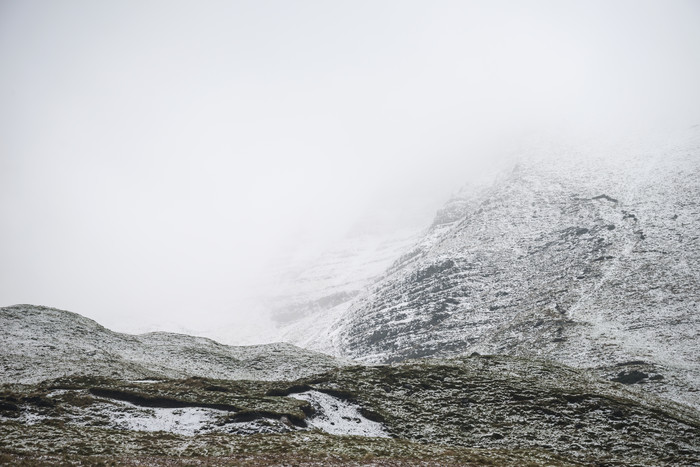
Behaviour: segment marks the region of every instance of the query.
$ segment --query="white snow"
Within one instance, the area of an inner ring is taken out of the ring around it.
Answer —
[[[240,421],[234,422],[230,419],[233,412],[200,407],[168,408],[156,408],[144,407],[124,401],[106,398],[94,398],[85,390],[55,390],[46,395],[50,398],[59,397],[70,393],[94,399],[90,405],[73,407],[61,415],[61,420],[74,425],[85,426],[103,426],[111,429],[153,432],[161,431],[186,436],[191,436],[219,432],[243,435],[266,433],[283,433],[302,429],[293,425],[283,417],[279,419],[265,417],[249,421]],[[17,418],[11,418],[0,414],[0,420],[12,419],[27,425],[41,424],[56,418],[56,416],[31,405],[23,405]]]
[[[18,420],[22,423],[28,425],[33,425],[41,423],[48,418],[47,417],[33,411],[30,406],[23,406],[21,414]]]
[[[226,415],[227,412],[213,409],[192,407],[184,408],[152,408],[123,412],[115,411],[110,413],[112,422],[120,429],[140,431],[164,431],[187,436],[193,436],[216,420],[218,416]],[[121,404],[132,405],[125,402]]]
[[[128,402],[109,399],[97,398],[89,407],[75,407],[71,413],[65,414],[69,423],[80,425],[92,425],[96,423],[114,429],[152,432],[161,431],[187,436],[216,432],[225,432],[239,434],[278,433],[299,430],[287,421],[267,418],[243,422],[230,422],[226,421],[232,412],[200,407],[170,408],[154,408],[142,407]],[[315,410],[314,416],[307,420],[309,428],[315,428],[334,435],[348,435],[372,437],[390,437],[382,424],[368,419],[362,415],[357,405],[318,391],[312,390],[292,395],[288,396],[309,402]],[[18,420],[27,425],[41,423],[52,417],[36,411],[33,407],[24,406]],[[58,390],[50,393],[48,397],[56,397],[72,391],[66,390]],[[86,391],[75,391],[86,396]]]
[[[298,399],[308,401],[316,411],[314,417],[307,421],[310,426],[335,435],[349,435],[373,437],[389,437],[382,424],[368,419],[361,415],[359,411],[359,406],[315,390],[310,390],[305,392],[293,394],[289,396]]]

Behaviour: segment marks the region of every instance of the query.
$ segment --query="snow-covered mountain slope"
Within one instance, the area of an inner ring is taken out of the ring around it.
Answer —
[[[303,261],[291,258],[277,266],[277,275],[273,289],[266,301],[266,305],[271,311],[272,318],[280,324],[281,328],[310,316],[316,317],[324,314],[329,310],[350,301],[379,276],[406,250],[412,246],[422,233],[421,228],[404,228],[396,232],[366,232],[348,236],[315,258]]]
[[[533,152],[491,186],[446,207],[423,239],[387,271],[385,277],[352,302],[330,327],[317,335],[325,337],[313,345],[368,362],[388,362],[424,356],[443,356],[472,352],[540,356],[578,367],[599,367],[604,375],[629,382],[636,381],[656,393],[696,406],[700,404],[700,169],[700,131],[695,128],[659,143],[642,145],[557,147]]]
[[[287,258],[275,266],[275,279],[262,302],[274,325],[268,333],[268,340],[289,342],[305,348],[315,344],[314,349],[326,353],[332,353],[334,349],[326,345],[327,329],[344,314],[353,300],[374,283],[382,278],[388,267],[412,247],[425,231],[424,227],[403,227],[394,232],[385,228],[372,229],[370,225],[344,238],[312,259]]]
[[[51,308],[27,305],[18,305],[0,309],[0,383],[35,383],[43,380],[72,375],[106,376],[128,379],[203,377],[227,379],[272,380],[290,380],[324,371],[347,363],[345,361],[283,343],[237,347],[223,345],[209,339],[178,334],[157,332],[139,335],[115,333],[78,314]]]

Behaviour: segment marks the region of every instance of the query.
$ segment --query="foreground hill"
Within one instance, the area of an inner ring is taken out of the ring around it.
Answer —
[[[562,147],[536,151],[489,187],[449,202],[421,241],[386,271],[384,277],[351,303],[324,335],[317,348],[369,362],[391,362],[420,357],[457,355],[474,352],[549,358],[575,367],[598,368],[601,375],[636,385],[678,401],[700,407],[700,235],[700,130],[695,128],[660,143],[609,147]]]
[[[619,384],[597,380],[585,372],[549,363],[518,358],[474,355],[466,358],[409,362],[391,365],[344,367],[290,382],[213,380],[200,378],[132,382],[111,378],[66,377],[36,385],[0,385],[0,462],[97,464],[103,462],[125,465],[436,465],[640,465],[696,465],[700,460],[700,420],[696,412],[651,396],[642,397]]]
[[[113,332],[92,320],[71,312],[32,305],[17,305],[0,309],[0,383],[36,383],[44,380],[73,375],[116,377],[124,379],[183,378],[196,376],[212,378],[262,380],[293,379],[327,370],[342,365],[345,361],[283,343],[240,347],[223,345],[209,339],[178,334],[157,332],[139,335],[130,335]]]

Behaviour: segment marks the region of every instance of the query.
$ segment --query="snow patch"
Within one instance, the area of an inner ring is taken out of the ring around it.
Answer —
[[[112,422],[120,429],[140,431],[164,431],[187,436],[193,436],[216,420],[219,416],[226,415],[227,412],[213,409],[194,407],[187,407],[183,408],[151,408],[144,410],[124,412],[114,412],[110,413]]]
[[[20,416],[17,420],[27,425],[32,425],[39,424],[45,421],[47,417],[43,415],[32,410],[30,406],[22,406],[22,411]]]
[[[309,402],[316,411],[315,415],[307,421],[310,426],[335,435],[349,435],[373,437],[389,437],[382,424],[368,419],[360,414],[359,406],[315,390],[310,390],[302,393],[290,394],[290,397]]]

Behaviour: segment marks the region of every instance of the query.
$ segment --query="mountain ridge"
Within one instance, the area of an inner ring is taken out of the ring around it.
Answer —
[[[4,330],[0,336],[0,383],[36,383],[43,380],[78,374],[97,376],[118,376],[131,379],[200,377],[261,380],[294,378],[350,363],[345,360],[302,349],[288,343],[281,343],[244,346],[228,346],[207,338],[167,332],[154,332],[136,335],[113,332],[95,321],[73,312],[35,305],[16,305],[0,308],[0,327]]]

